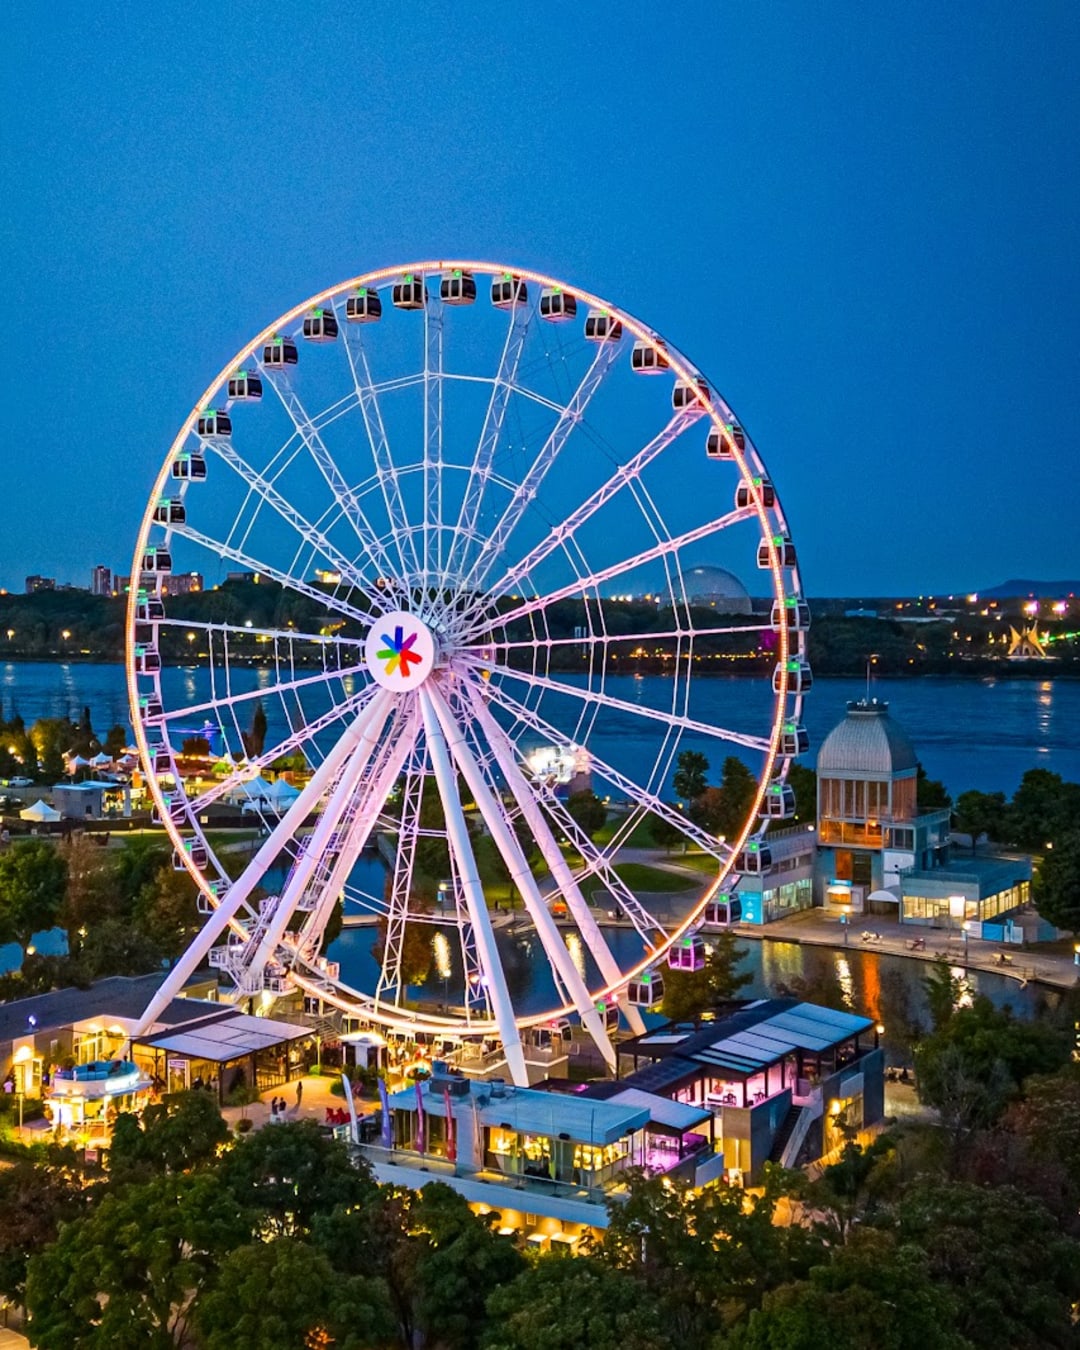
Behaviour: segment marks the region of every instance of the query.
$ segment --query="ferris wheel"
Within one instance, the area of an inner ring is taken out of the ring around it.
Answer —
[[[612,1025],[620,1016],[639,1032],[669,964],[694,969],[702,962],[699,926],[744,871],[760,868],[767,822],[794,814],[786,767],[808,745],[799,710],[811,681],[798,564],[776,488],[750,438],[710,381],[674,347],[629,313],[579,288],[522,268],[469,262],[426,262],[364,274],[293,307],[246,345],[213,380],[180,429],[159,472],[136,542],[127,621],[127,675],[135,734],[155,809],[198,887],[205,924],[144,1015],[146,1026],[206,958],[243,997],[296,991],[388,1031],[431,1034],[446,1044],[498,1043],[514,1081],[527,1082],[531,1045],[575,1017],[612,1064]],[[753,801],[736,834],[719,839],[669,801],[675,757],[688,745],[742,757],[757,780]],[[716,866],[675,917],[632,886],[619,859],[649,816],[678,827]],[[520,897],[533,955],[551,977],[545,1007],[522,1006],[490,899],[496,874]],[[323,933],[339,900],[352,921],[369,923],[375,955],[364,978],[349,974],[323,950]],[[238,801],[262,828],[263,841],[241,871],[212,830],[216,809]],[[408,950],[420,939],[451,955],[456,990],[437,999],[416,981]],[[581,823],[566,790],[585,785],[611,801],[610,825],[597,844]],[[719,596],[699,579],[720,567],[758,578],[765,603]],[[614,904],[622,926],[617,944],[597,896]],[[729,690],[721,725],[712,693]]]

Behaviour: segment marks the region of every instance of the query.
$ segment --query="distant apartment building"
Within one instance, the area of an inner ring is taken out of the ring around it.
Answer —
[[[55,578],[44,577],[36,575],[26,576],[25,589],[25,594],[32,594],[44,591],[53,591],[57,588]]]
[[[186,595],[200,592],[204,590],[204,580],[202,574],[195,572],[187,573],[174,573],[164,577],[162,581],[162,595]]]
[[[98,596],[111,596],[113,592],[113,575],[109,567],[102,565],[98,565],[93,568],[91,582],[91,593]]]

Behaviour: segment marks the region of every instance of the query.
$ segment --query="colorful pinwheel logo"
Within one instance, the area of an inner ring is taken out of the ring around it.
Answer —
[[[413,649],[418,635],[415,631],[405,638],[403,626],[395,626],[393,640],[385,634],[380,635],[383,646],[376,654],[377,659],[386,661],[385,674],[390,675],[398,674],[403,678],[408,678],[411,664],[421,664],[422,656]]]

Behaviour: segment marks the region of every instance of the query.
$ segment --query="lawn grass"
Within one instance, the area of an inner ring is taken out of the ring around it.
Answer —
[[[614,871],[632,892],[677,892],[693,888],[694,884],[693,880],[640,863],[623,863],[615,865]],[[598,881],[594,889],[603,888],[602,882]]]

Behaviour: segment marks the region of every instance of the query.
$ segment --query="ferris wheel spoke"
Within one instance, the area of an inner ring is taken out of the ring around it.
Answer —
[[[509,538],[534,499],[549,471],[574,430],[581,422],[592,398],[600,387],[616,359],[618,344],[601,342],[584,376],[569,401],[562,409],[556,424],[544,442],[489,537],[481,548],[475,561],[462,578],[461,589],[482,588],[491,569],[497,562]]]
[[[375,997],[381,1000],[391,995],[394,1002],[400,1003],[404,996],[405,984],[402,978],[402,969],[419,832],[424,777],[420,765],[411,765],[405,774],[402,788],[401,815],[397,831],[397,843],[390,883],[390,891],[382,956]]]
[[[524,602],[497,616],[497,621],[501,627],[565,599],[583,597],[586,591],[594,591],[608,581],[656,561],[677,554],[683,549],[722,530],[755,516],[753,507],[730,512],[676,536],[666,538],[638,554],[606,567],[575,578],[573,582]],[[481,631],[483,627],[474,627],[463,641]],[[488,627],[492,621],[490,617],[484,621]]]
[[[489,597],[494,598],[509,591],[520,579],[528,577],[534,568],[569,539],[573,538],[579,529],[625,487],[636,484],[645,468],[681,436],[691,426],[700,420],[702,409],[696,403],[692,408],[676,414],[659,434],[615,471],[605,483],[563,521],[553,527],[545,538],[489,588]]]
[[[411,535],[399,478],[390,450],[378,395],[373,381],[360,327],[345,321],[345,349],[379,484],[403,574],[419,575],[419,562]],[[405,555],[406,541],[409,547],[409,559]]]
[[[422,542],[423,572],[422,584],[426,593],[434,580],[438,584],[443,576],[442,556],[443,412],[443,305],[436,294],[426,297],[424,308],[424,380],[423,485],[424,507]]]
[[[166,724],[171,720],[218,712],[223,708],[295,691],[302,688],[352,677],[368,675],[365,663],[331,670],[324,669],[315,674],[277,682],[274,684],[234,693],[224,693],[204,702],[184,705],[167,711],[162,715]]]
[[[486,706],[480,691],[469,687],[467,694],[473,714],[495,756],[501,773],[536,842],[567,907],[608,988],[617,989],[622,981],[620,968],[559,847],[535,796],[530,789],[518,764],[514,747]],[[644,1024],[636,1009],[631,1007],[625,1011],[635,1034],[643,1034]]]
[[[373,619],[373,614],[362,610],[337,596],[322,591],[290,573],[251,556],[236,546],[216,540],[185,523],[171,526],[172,532],[203,548],[208,552],[276,582],[284,588],[306,596],[320,604],[357,620],[366,626]],[[379,607],[385,613],[386,600],[380,596]]]
[[[350,637],[336,633],[331,637],[324,633],[314,634],[292,628],[278,629],[181,618],[166,617],[153,621],[160,627],[181,629],[211,635],[219,634],[249,639],[260,637],[271,641],[306,642],[320,646],[334,646],[363,647],[364,639]]]
[[[616,1067],[615,1053],[587,988],[542,897],[516,837],[508,825],[492,789],[469,748],[465,734],[457,725],[449,708],[437,689],[429,688],[428,695],[437,716],[451,756],[468,787],[514,884],[521,893],[527,911],[534,924],[553,974],[562,985],[594,1042],[612,1070]]]
[[[269,480],[255,470],[235,451],[230,442],[210,441],[207,445],[247,483],[248,488],[285,520],[307,544],[355,587],[362,592],[369,603],[377,607],[386,604],[377,589],[369,586],[363,572],[357,568],[356,563],[335,547],[323,532],[292,505]]]
[[[311,947],[320,941],[338,898],[344,894],[347,881],[376,827],[380,812],[416,742],[417,734],[416,718],[410,710],[397,718],[377,752],[370,758],[353,787],[337,825],[321,853],[312,841],[312,848],[317,854],[316,865],[303,904],[310,914],[301,929],[301,942]],[[365,907],[377,913],[378,906],[370,901]]]
[[[590,633],[584,636],[559,638],[546,637],[518,640],[503,640],[460,647],[459,651],[477,656],[494,648],[498,651],[521,650],[536,651],[559,647],[585,647],[595,645],[606,646],[631,642],[682,641],[697,643],[700,639],[728,635],[737,635],[773,631],[770,623],[755,623],[742,625],[733,624],[720,626],[626,633],[614,632]]]
[[[514,386],[533,311],[530,306],[516,305],[511,308],[511,316],[475,454],[469,467],[467,481],[447,563],[447,573],[453,577],[456,568],[468,566],[470,545],[477,537],[477,527],[494,460],[501,440],[505,418]]]
[[[334,497],[337,504],[355,532],[365,553],[389,581],[395,576],[393,561],[384,547],[382,541],[365,514],[358,495],[346,482],[336,462],[328,450],[319,432],[287,378],[271,372],[267,367],[260,365],[263,375],[273,387],[300,437]],[[387,613],[397,602],[379,594],[379,606]]]
[[[528,1076],[520,1036],[486,904],[444,735],[429,693],[422,685],[418,694],[422,710],[426,743],[446,819],[449,846],[458,866],[470,918],[510,1073],[517,1085],[528,1086]]]
[[[377,695],[377,687],[370,686],[320,716],[306,723],[259,756],[246,760],[242,768],[235,770],[190,801],[190,809],[193,815],[251,780],[252,769],[259,773],[287,755],[301,751],[309,758],[304,747],[313,748],[314,737],[321,731],[351,715],[357,715]]]
[[[655,814],[680,829],[689,840],[723,864],[732,854],[731,847],[697,826],[682,813],[654,793],[619,771],[598,756],[592,749],[588,751],[591,770],[638,806]],[[487,689],[495,702],[518,721],[567,751],[575,749],[572,739],[533,710],[513,698],[502,688],[493,689],[489,684]]]
[[[484,662],[484,668],[509,680],[516,681],[536,688],[567,695],[587,705],[610,710],[661,723],[668,727],[730,742],[761,753],[768,753],[770,740],[710,724],[673,712],[666,712],[617,698],[609,694],[570,685],[530,672],[517,670],[497,663]]]

